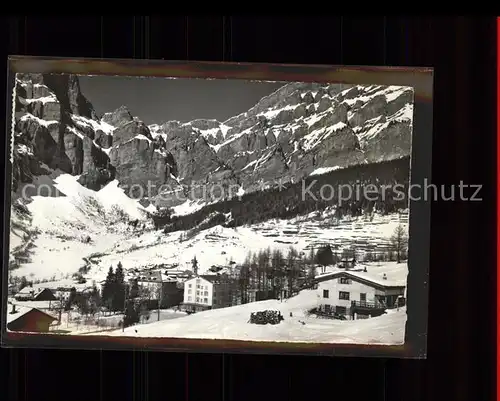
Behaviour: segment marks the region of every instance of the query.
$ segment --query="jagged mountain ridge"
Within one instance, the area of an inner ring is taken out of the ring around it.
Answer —
[[[164,124],[149,126],[154,136],[161,136],[176,160],[186,160],[186,149],[196,149],[203,158],[203,171],[208,182],[225,180],[231,184],[241,185],[245,192],[260,189],[262,180],[268,183],[275,181],[286,182],[304,177],[315,171],[341,168],[362,163],[371,163],[401,158],[410,155],[413,108],[413,89],[404,87],[329,85],[310,83],[289,83],[262,99],[251,110],[222,122],[211,120],[197,120],[185,123],[170,121]],[[189,169],[189,163],[183,163],[178,172],[180,181],[189,185],[189,180],[203,180],[203,174],[198,176]]]
[[[29,181],[30,176],[44,174],[35,165],[42,163],[52,169],[57,168],[80,177],[80,182],[86,186],[97,189],[115,176],[124,187],[149,188],[143,195],[158,199],[161,191],[161,203],[170,206],[180,203],[187,197],[220,196],[221,187],[241,187],[242,192],[251,192],[262,188],[262,183],[286,182],[300,179],[314,172],[405,157],[410,154],[413,107],[413,91],[409,87],[328,85],[313,83],[289,83],[262,99],[249,110],[222,122],[211,119],[200,119],[189,122],[169,121],[163,124],[148,126],[134,116],[123,106],[98,118],[91,104],[80,91],[77,77],[73,75],[18,74],[16,81],[16,95],[15,180]]]
[[[108,120],[114,125],[107,123],[108,114],[99,119],[91,103],[82,94],[77,76],[58,74],[16,74],[13,164],[13,190],[17,190],[18,182],[32,182],[34,177],[51,173],[55,170],[80,176],[79,183],[91,189],[98,190],[112,179],[118,178],[129,170],[134,171],[133,180],[139,184],[154,180],[163,180],[166,169],[173,170],[168,164],[171,159],[156,141],[151,147],[147,141],[153,141],[148,127],[143,122],[133,119],[124,107],[110,114],[116,118]]]

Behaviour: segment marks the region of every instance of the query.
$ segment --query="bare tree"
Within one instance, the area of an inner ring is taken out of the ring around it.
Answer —
[[[395,230],[391,238],[391,243],[393,252],[395,252],[396,256],[397,263],[401,263],[403,257],[406,253],[406,250],[408,246],[408,237],[405,229],[402,225],[398,225]]]

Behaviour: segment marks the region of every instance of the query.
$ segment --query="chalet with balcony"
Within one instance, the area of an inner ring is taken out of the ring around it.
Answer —
[[[399,306],[403,306],[405,301],[405,295],[406,283],[399,280],[392,280],[384,274],[379,277],[374,275],[370,275],[362,270],[354,270],[352,271],[340,271],[322,275],[316,278],[319,303],[318,310],[326,314],[338,314],[355,319],[373,317],[381,315],[388,309],[395,308]]]

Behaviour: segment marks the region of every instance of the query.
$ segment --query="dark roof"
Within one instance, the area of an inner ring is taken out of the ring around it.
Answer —
[[[227,275],[216,274],[212,274],[210,275],[200,275],[199,277],[215,284],[219,283],[221,280],[227,278]]]
[[[16,305],[15,308],[15,313],[12,313],[12,305],[9,305],[9,309],[7,311],[7,324],[10,324],[26,315],[33,313],[36,313],[44,315],[54,320],[57,320],[57,318],[53,316],[38,309],[29,307],[24,307]]]

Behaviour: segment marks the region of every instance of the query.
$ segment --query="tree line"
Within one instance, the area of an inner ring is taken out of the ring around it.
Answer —
[[[72,288],[69,296],[64,305],[64,310],[69,311],[75,306],[83,316],[88,315],[94,316],[99,311],[117,312],[125,314],[122,323],[124,327],[139,323],[141,319],[148,320],[150,314],[148,305],[151,294],[147,289],[140,288],[137,279],[134,279],[129,282],[125,281],[125,275],[122,263],[118,262],[115,270],[111,265],[100,291],[94,286],[91,291],[83,293],[77,293],[76,288]]]
[[[224,277],[228,285],[235,295],[238,303],[248,303],[253,298],[251,294],[255,294],[255,300],[260,300],[280,297],[283,293],[290,297],[296,294],[302,289],[309,288],[314,285],[314,278],[320,273],[325,273],[327,266],[337,265],[338,267],[349,268],[355,267],[359,262],[394,261],[401,263],[407,259],[408,236],[403,226],[398,224],[391,237],[389,248],[381,252],[372,251],[360,252],[354,247],[345,248],[340,252],[329,244],[323,244],[316,247],[311,247],[308,252],[302,252],[291,246],[286,250],[266,248],[258,251],[249,252],[246,256],[244,261],[238,267],[237,271]]]
[[[335,206],[335,217],[371,215],[375,211],[385,215],[408,207],[408,199],[407,195],[409,184],[410,160],[406,158],[366,165],[361,165],[333,171],[323,175],[306,178],[304,182],[289,183],[278,188],[272,188],[243,195],[241,198],[225,199],[217,203],[208,205],[191,214],[182,216],[172,216],[171,210],[164,210],[152,216],[155,229],[163,228],[165,233],[183,230],[191,230],[202,224],[204,229],[219,224],[232,227],[263,222],[273,218],[287,219],[324,209],[330,206]],[[346,194],[339,195],[337,188],[348,185],[363,195],[368,189],[385,187],[382,197],[380,192],[370,192],[370,196],[353,196],[345,201]],[[319,192],[327,185],[331,185],[335,190],[332,196]],[[230,211],[231,219],[226,221],[225,217]],[[308,191],[304,197],[304,188]]]

